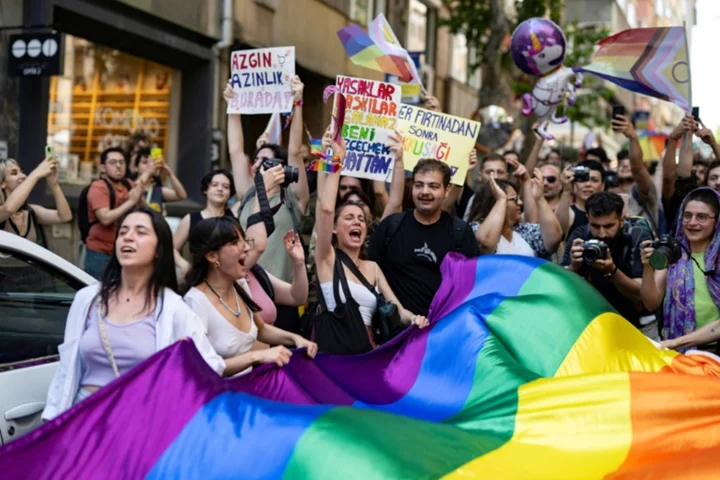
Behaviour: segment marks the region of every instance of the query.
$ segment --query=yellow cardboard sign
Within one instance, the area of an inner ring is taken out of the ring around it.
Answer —
[[[480,128],[480,122],[432,111],[411,105],[402,104],[398,112],[398,126],[403,135],[404,163],[405,170],[412,170],[420,159],[430,158],[445,162],[450,166],[452,175],[451,183],[458,185],[464,184],[467,171],[469,154],[474,147]]]

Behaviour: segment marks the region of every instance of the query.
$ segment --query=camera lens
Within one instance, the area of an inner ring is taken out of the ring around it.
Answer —
[[[666,246],[659,246],[651,255],[649,261],[650,265],[656,270],[663,270],[667,268],[670,262],[670,259],[672,255],[672,250]]]
[[[589,265],[593,263],[600,258],[600,250],[598,246],[593,245],[585,248],[583,252],[583,259],[585,263]]]
[[[299,181],[299,169],[295,167],[289,166],[284,167],[285,179],[285,184],[295,183]]]

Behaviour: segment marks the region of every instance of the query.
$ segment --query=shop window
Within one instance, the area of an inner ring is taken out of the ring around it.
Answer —
[[[133,133],[143,133],[150,139],[150,146],[163,148],[167,155],[179,108],[173,108],[179,87],[179,72],[169,67],[127,54],[80,38],[67,35],[65,39],[65,62],[63,75],[51,78],[48,126],[48,143],[54,147],[61,166],[61,182],[85,184],[95,178],[100,154],[106,148],[116,146],[127,149]]]

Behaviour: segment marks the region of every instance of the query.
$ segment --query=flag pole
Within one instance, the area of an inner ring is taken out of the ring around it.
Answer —
[[[688,45],[687,30],[687,26],[685,21],[683,21],[683,31],[685,43],[685,50],[687,59],[688,77],[688,94],[689,106],[691,109],[693,105],[692,100],[692,80],[690,64],[691,62],[689,49]]]

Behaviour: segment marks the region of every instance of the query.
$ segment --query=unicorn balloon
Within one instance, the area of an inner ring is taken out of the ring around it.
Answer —
[[[556,112],[558,105],[565,103],[574,105],[576,97],[575,88],[581,85],[582,77],[571,69],[563,66],[566,49],[566,40],[562,31],[554,22],[541,18],[532,18],[521,23],[514,31],[511,40],[511,54],[514,61],[521,70],[528,74],[540,77],[531,93],[523,95],[524,108],[522,110],[523,115],[528,116],[534,112],[539,122],[536,131],[548,140],[554,138],[547,130],[550,122],[563,123],[567,121],[567,116],[557,117]],[[574,76],[574,82],[570,81]]]

